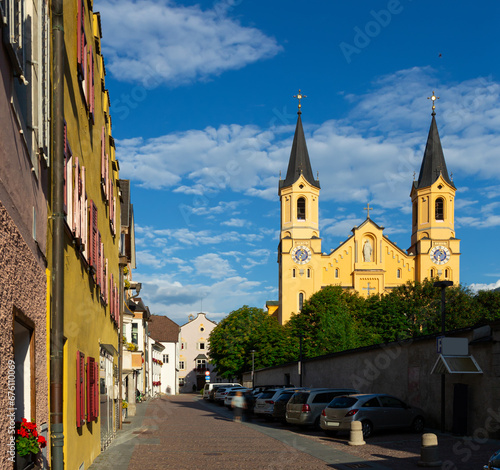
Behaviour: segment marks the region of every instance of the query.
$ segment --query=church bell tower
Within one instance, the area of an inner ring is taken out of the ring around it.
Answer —
[[[411,246],[407,253],[416,255],[415,264],[416,280],[421,281],[426,278],[437,278],[452,281],[457,284],[461,281],[459,276],[460,240],[455,237],[454,219],[454,207],[456,188],[448,173],[436,122],[435,103],[436,97],[433,91],[432,100],[432,119],[418,181],[414,181],[410,196],[412,201],[412,227]]]
[[[290,319],[292,313],[299,313],[304,301],[321,288],[321,240],[319,236],[319,195],[320,187],[319,180],[314,179],[305,139],[301,118],[301,99],[305,97],[299,91],[298,95],[293,96],[299,100],[297,121],[286,178],[279,181],[279,194],[281,205],[281,215],[280,242],[278,250],[279,276],[279,302],[278,319],[282,325]]]

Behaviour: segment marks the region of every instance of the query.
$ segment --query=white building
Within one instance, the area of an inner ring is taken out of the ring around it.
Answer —
[[[151,396],[155,395],[162,392],[162,380],[163,358],[163,352],[165,348],[162,344],[151,337],[151,332],[149,332],[147,353],[149,370],[148,381],[148,389]],[[151,326],[148,323],[148,328]]]
[[[179,326],[167,317],[162,315],[151,315],[148,326],[151,339],[161,344],[164,348],[161,353],[161,362],[163,363],[161,367],[160,389],[160,393],[173,394],[178,394],[177,367],[178,356],[179,350],[178,346],[179,334]]]
[[[212,371],[214,366],[209,363],[209,344],[208,339],[211,332],[218,324],[208,319],[204,313],[199,313],[195,316],[190,314],[188,322],[180,327],[179,337],[178,382],[180,393],[193,392],[203,389],[205,383],[206,371],[210,373],[209,377],[211,382],[216,382],[217,378]]]

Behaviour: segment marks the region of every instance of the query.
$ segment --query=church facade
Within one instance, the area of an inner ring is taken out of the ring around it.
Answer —
[[[352,235],[339,246],[328,254],[324,253],[319,228],[319,205],[320,185],[319,180],[314,178],[301,120],[300,101],[298,117],[286,178],[279,181],[279,194],[281,206],[280,242],[278,249],[279,277],[279,299],[276,313],[281,324],[287,323],[292,314],[300,311],[305,300],[324,287],[330,285],[338,285],[345,289],[351,289],[364,296],[387,293],[394,288],[409,281],[433,278],[459,283],[460,240],[455,237],[454,220],[454,202],[456,189],[448,173],[440,141],[433,105],[432,119],[418,180],[413,182],[410,194],[412,210],[411,245],[406,251],[401,249],[384,234],[384,229],[370,218],[370,205],[366,206],[367,217],[362,224],[352,229]]]

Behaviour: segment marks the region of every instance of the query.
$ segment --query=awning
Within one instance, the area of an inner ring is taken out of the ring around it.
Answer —
[[[472,355],[464,356],[448,356],[440,355],[432,369],[431,374],[462,374],[482,374],[483,372],[475,360]]]
[[[118,356],[118,352],[112,344],[100,344],[101,348],[102,348],[111,355],[114,356]]]
[[[199,355],[195,357],[195,360],[202,359],[206,360],[207,358],[208,357],[203,354],[199,354]]]

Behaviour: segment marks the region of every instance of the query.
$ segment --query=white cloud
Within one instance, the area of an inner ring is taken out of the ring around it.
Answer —
[[[500,287],[500,279],[495,282],[490,284],[488,284],[474,283],[469,286],[473,291],[477,292],[481,290],[492,290]]]
[[[243,219],[232,218],[230,219],[222,222],[221,225],[223,225],[233,227],[244,227],[249,225],[251,224],[247,221]]]
[[[193,264],[197,275],[204,275],[214,279],[220,279],[231,276],[235,274],[235,270],[231,268],[230,263],[219,255],[215,253],[208,253],[194,258]]]
[[[139,83],[146,88],[152,88],[162,84],[177,85],[216,76],[227,70],[236,70],[254,62],[272,57],[282,50],[274,38],[268,37],[256,28],[242,26],[238,21],[227,16],[227,11],[220,4],[211,9],[202,9],[199,5],[183,6],[168,0],[98,0],[93,9],[101,12],[101,17],[106,34],[102,38],[103,50],[107,63],[107,69],[119,80]]]

